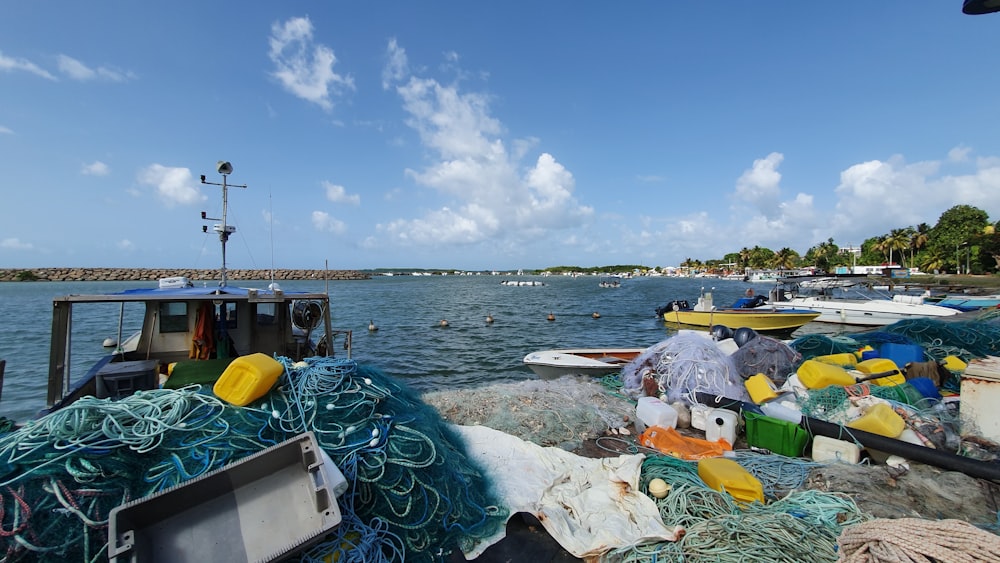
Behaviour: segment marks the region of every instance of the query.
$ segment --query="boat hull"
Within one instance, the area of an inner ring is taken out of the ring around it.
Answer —
[[[770,308],[749,308],[745,309],[719,309],[712,311],[698,311],[690,310],[668,311],[662,315],[665,322],[692,326],[709,327],[716,325],[723,325],[733,328],[749,327],[757,331],[782,331],[795,329],[800,327],[820,316],[820,312],[798,308],[793,308],[777,310]]]
[[[549,350],[533,352],[524,357],[523,362],[537,375],[543,379],[553,379],[567,375],[601,376],[620,372],[622,366],[636,357],[645,349],[642,348],[595,348],[591,349],[571,349]]]
[[[820,312],[820,316],[814,320],[820,322],[861,326],[885,326],[904,319],[921,318],[942,318],[959,314],[958,310],[935,305],[897,302],[886,300],[868,300],[824,299],[812,297],[796,297],[786,302],[774,304],[777,309],[800,309],[805,308]]]

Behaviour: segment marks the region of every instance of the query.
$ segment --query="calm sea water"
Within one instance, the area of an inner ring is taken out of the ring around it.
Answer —
[[[714,290],[715,304],[728,304],[740,297],[749,286],[764,294],[771,286],[719,279],[641,278],[623,280],[620,288],[601,288],[597,276],[518,276],[398,276],[329,283],[334,328],[353,329],[353,358],[399,378],[421,392],[535,378],[522,361],[524,355],[539,349],[582,347],[649,347],[675,332],[655,316],[655,308],[677,298],[695,302],[701,289]],[[0,402],[0,415],[24,421],[44,406],[50,341],[52,298],[65,294],[110,293],[137,286],[154,286],[156,282],[9,282],[0,284],[0,357],[8,362]],[[72,340],[73,373],[79,375],[106,352],[101,343],[108,337],[117,338],[120,307],[114,304],[81,307],[96,312],[87,316],[76,315]],[[140,307],[124,311],[124,337],[138,329],[142,320]],[[282,282],[284,290],[326,291],[325,281]],[[832,333],[834,325],[811,323],[797,330],[794,336],[816,332]],[[501,286],[503,279],[543,281],[545,286]],[[265,283],[251,282],[239,285],[263,287]],[[380,330],[368,332],[372,320]],[[442,318],[449,322],[448,328],[439,327]],[[488,314],[495,319],[493,324],[485,323]],[[556,320],[546,320],[551,312]]]

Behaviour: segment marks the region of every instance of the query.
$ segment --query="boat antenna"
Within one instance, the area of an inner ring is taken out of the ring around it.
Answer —
[[[270,275],[271,289],[273,289],[275,281],[274,276],[275,271],[274,266],[274,253],[273,230],[273,208],[272,195],[269,188],[269,214],[268,212],[271,255],[271,266]]]
[[[221,184],[207,181],[205,175],[200,176],[202,184],[222,186],[222,219],[211,218],[206,216],[206,212],[201,212],[201,216],[203,220],[221,221],[221,224],[214,225],[213,230],[219,233],[219,237],[222,247],[222,255],[221,278],[219,284],[220,288],[227,286],[226,269],[226,244],[231,234],[235,232],[235,226],[231,226],[226,224],[228,200],[228,187],[246,188],[246,185],[227,184],[227,177],[233,170],[231,163],[227,161],[217,161],[217,172],[222,175],[223,180]],[[203,232],[207,232],[207,226],[203,226]]]

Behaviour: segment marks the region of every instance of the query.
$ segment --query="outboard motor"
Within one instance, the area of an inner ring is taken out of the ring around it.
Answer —
[[[732,338],[734,334],[731,328],[727,326],[723,325],[713,325],[710,330],[711,333],[716,341],[720,341]]]
[[[656,316],[662,318],[665,313],[669,313],[675,310],[683,310],[690,309],[689,303],[685,300],[674,300],[661,307],[656,309]]]
[[[777,287],[770,290],[769,295],[770,301],[773,303],[782,302],[786,300],[786,289],[779,287]]]
[[[744,345],[758,336],[757,332],[751,328],[747,327],[740,327],[733,332],[733,339],[739,347],[743,347]]]

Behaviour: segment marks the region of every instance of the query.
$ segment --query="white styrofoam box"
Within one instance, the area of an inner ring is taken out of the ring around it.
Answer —
[[[640,397],[637,402],[636,413],[636,428],[641,434],[648,426],[658,426],[664,428],[675,428],[677,423],[678,413],[673,407],[666,403],[655,397]]]
[[[859,462],[861,449],[857,444],[824,436],[817,435],[813,437],[812,452],[812,459],[817,462],[830,461],[839,461],[847,463],[856,464]]]
[[[726,440],[731,446],[735,444],[738,416],[735,412],[725,409],[716,408],[711,410],[707,415],[706,420],[706,441],[715,442],[721,439]]]
[[[961,402],[960,407],[962,434],[969,434],[982,437],[995,442],[1000,442],[1000,411],[997,407],[1000,403],[1000,357],[989,356],[985,358],[971,360],[961,378],[960,391]]]

